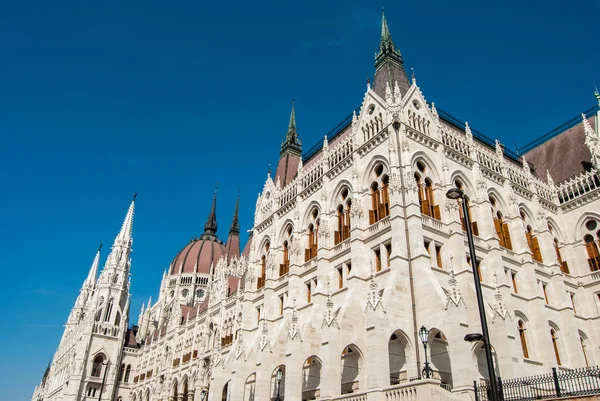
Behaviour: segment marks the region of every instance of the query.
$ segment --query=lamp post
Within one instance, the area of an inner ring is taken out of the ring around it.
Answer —
[[[281,401],[280,396],[280,386],[283,374],[282,370],[283,369],[279,368],[276,375],[277,385],[277,396],[276,400],[279,401]]]
[[[106,367],[105,368],[103,378],[101,385],[99,394],[98,401],[101,401],[102,393],[104,389],[106,378],[108,370],[108,359],[106,363],[102,363],[101,365]]]
[[[459,200],[462,208],[468,242],[475,287],[482,330],[482,340],[483,342],[490,381],[491,401],[499,401],[497,387],[495,372],[492,355],[488,328],[484,305],[479,273],[477,266],[477,261],[470,219],[469,212],[463,191],[458,188],[451,188],[446,195],[448,199]]]
[[[424,347],[425,359],[424,367],[422,371],[422,373],[426,379],[432,378],[433,374],[433,371],[428,360],[427,354],[427,350],[428,338],[429,333],[425,326],[422,326],[419,331],[419,336],[422,343]]]

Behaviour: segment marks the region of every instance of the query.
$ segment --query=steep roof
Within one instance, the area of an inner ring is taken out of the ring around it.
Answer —
[[[585,135],[582,117],[578,116],[570,120],[539,138],[531,142],[521,150],[526,160],[532,164],[538,176],[544,180],[546,179],[546,169],[556,183],[564,181],[585,171],[589,171],[591,167],[591,153],[585,142]],[[587,110],[584,114],[592,127],[596,124],[596,115],[600,110],[600,105]]]

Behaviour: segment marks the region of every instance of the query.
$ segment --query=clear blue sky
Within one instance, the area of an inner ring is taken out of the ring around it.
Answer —
[[[63,325],[100,242],[111,245],[136,187],[139,193],[135,220],[132,278],[134,324],[141,304],[151,295],[156,298],[162,272],[191,237],[201,233],[216,180],[219,184],[218,214],[221,238],[227,235],[237,191],[241,190],[241,230],[251,228],[256,195],[262,188],[269,163],[275,165],[288,122],[291,99],[296,100],[298,130],[307,149],[362,101],[367,77],[373,77],[373,56],[379,41],[381,5],[385,7],[393,39],[401,49],[407,69],[413,66],[425,97],[491,137],[499,138],[508,147],[526,143],[595,104],[594,83],[600,84],[599,1],[420,2],[324,1],[232,1],[226,2],[127,2],[2,2],[0,8],[0,260],[4,284],[0,297],[0,401],[28,401],[60,339]]]

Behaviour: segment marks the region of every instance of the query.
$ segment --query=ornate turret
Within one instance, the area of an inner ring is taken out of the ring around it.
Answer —
[[[291,114],[285,139],[281,146],[280,157],[273,182],[277,183],[279,180],[281,187],[283,187],[293,180],[298,171],[298,167],[301,161],[302,155],[302,143],[296,130],[295,102],[292,102]]]
[[[384,13],[382,12],[382,22],[381,39],[379,49],[375,57],[375,69],[376,69],[373,86],[373,89],[380,97],[385,98],[385,90],[388,83],[390,88],[394,88],[397,81],[400,90],[403,96],[407,92],[411,85],[404,69],[402,56],[399,49],[395,45],[392,39]]]

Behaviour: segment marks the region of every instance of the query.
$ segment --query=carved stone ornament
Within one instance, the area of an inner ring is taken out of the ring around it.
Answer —
[[[271,346],[270,344],[268,328],[266,320],[267,319],[263,320],[263,325],[261,337],[260,341],[258,345],[258,350],[261,351],[265,351],[266,348],[270,352],[272,352]]]
[[[379,307],[385,314],[386,312],[381,301],[381,296],[379,288],[376,280],[375,279],[375,273],[371,262],[371,281],[369,287],[368,295],[366,304],[365,311],[366,312],[371,309],[371,310],[376,311]]]
[[[494,274],[495,292],[494,298],[496,303],[489,305],[493,311],[492,322],[493,323],[495,322],[497,317],[500,317],[503,321],[507,318],[512,321],[512,318],[508,309],[504,301],[503,302],[503,297],[500,291],[496,272]]]
[[[239,330],[238,334],[236,350],[235,351],[235,360],[239,360],[241,356],[245,362],[246,360],[246,356],[244,344],[243,339],[243,331]]]
[[[454,270],[451,261],[450,263],[451,267],[450,272],[450,276],[448,282],[449,288],[447,292],[447,299],[445,309],[446,311],[451,306],[457,307],[461,305],[467,308],[463,298],[461,290],[458,287],[458,282],[455,276]],[[452,257],[450,260],[452,261]]]
[[[330,287],[330,283],[328,280],[327,285],[327,294],[328,292],[326,307],[322,324],[320,328],[324,328],[325,326],[330,327],[334,326],[335,327],[340,328],[337,319],[337,314],[334,310],[334,303],[332,299],[331,291]]]
[[[301,343],[303,341],[302,340],[300,332],[300,327],[297,308],[296,307],[296,300],[294,297],[293,302],[293,308],[291,322],[290,327],[287,338],[292,341],[296,339],[296,338],[300,340]]]

